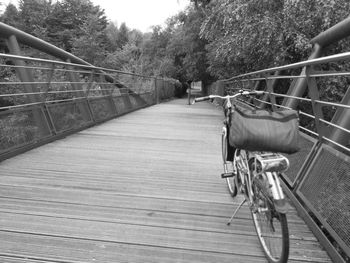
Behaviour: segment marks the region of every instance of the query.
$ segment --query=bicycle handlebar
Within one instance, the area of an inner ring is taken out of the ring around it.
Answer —
[[[240,90],[239,92],[233,95],[222,96],[216,95],[211,95],[203,97],[195,98],[193,102],[193,103],[198,102],[206,101],[212,99],[218,98],[223,99],[230,99],[243,95],[252,95],[250,96],[263,95],[264,93],[264,91],[248,91]]]

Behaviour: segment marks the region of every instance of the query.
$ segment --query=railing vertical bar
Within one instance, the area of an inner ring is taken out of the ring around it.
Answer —
[[[50,88],[52,79],[54,74],[55,68],[55,64],[52,64],[51,67],[50,71],[48,72],[47,79],[44,92],[42,100],[43,104],[47,99],[48,93]]]
[[[326,135],[326,132],[325,127],[320,121],[320,119],[324,119],[324,118],[321,105],[315,102],[320,99],[319,97],[319,93],[317,87],[316,79],[313,77],[309,77],[312,72],[312,66],[307,66],[305,71],[306,75],[306,79],[308,86],[309,95],[311,99],[311,102],[315,118],[315,121],[316,129],[319,135],[319,139],[321,142],[322,137]]]

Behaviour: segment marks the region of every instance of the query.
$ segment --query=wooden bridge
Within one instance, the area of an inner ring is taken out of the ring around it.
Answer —
[[[186,100],[175,100],[137,111],[80,132],[4,161],[0,165],[0,263],[29,262],[33,263],[56,262],[187,262],[267,262],[262,251],[247,207],[242,208],[231,226],[225,225],[239,200],[233,200],[227,192],[225,183],[220,177],[221,169],[221,150],[220,139],[222,112],[210,104],[205,103],[188,106]],[[332,262],[296,211],[292,209],[288,215],[291,243],[290,262]]]

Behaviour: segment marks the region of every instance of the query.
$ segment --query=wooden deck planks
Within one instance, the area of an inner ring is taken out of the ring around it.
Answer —
[[[138,111],[70,136],[0,163],[0,262],[197,262],[266,262],[259,245],[247,206],[242,208],[230,227],[225,224],[238,201],[228,195],[224,181],[220,177],[221,168],[220,151],[220,134],[222,113],[206,103],[188,106],[185,100],[177,100]],[[291,243],[290,262],[330,262],[329,258],[302,220],[293,209],[288,216],[290,225]]]

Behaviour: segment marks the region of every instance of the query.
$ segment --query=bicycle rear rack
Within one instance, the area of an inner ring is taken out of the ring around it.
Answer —
[[[258,174],[266,172],[276,172],[281,173],[289,169],[289,160],[284,156],[280,154],[276,153],[257,153],[259,154],[255,154],[254,158],[255,164],[255,172]]]

